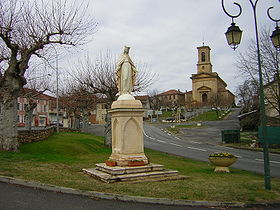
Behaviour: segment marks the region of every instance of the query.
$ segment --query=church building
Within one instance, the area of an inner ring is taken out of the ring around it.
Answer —
[[[210,107],[224,107],[232,105],[235,103],[235,97],[233,93],[226,89],[227,85],[220,77],[217,72],[212,72],[212,66],[210,58],[210,50],[211,50],[209,46],[203,46],[198,47],[198,55],[197,72],[196,74],[192,74],[191,78],[192,82],[192,91],[187,92],[185,95],[186,106],[187,108]]]

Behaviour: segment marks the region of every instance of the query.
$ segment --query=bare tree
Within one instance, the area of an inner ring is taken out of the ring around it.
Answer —
[[[239,85],[236,90],[236,94],[239,99],[239,102],[243,108],[242,111],[243,112],[245,113],[248,112],[255,110],[257,106],[256,104],[258,100],[257,100],[259,93],[258,95],[259,90],[258,88],[259,86],[257,82],[258,81],[250,80],[245,80],[243,84]]]
[[[279,90],[280,86],[279,71],[279,61],[280,57],[279,54],[273,45],[270,38],[269,30],[263,28],[260,34],[260,46],[261,60],[261,64],[263,75],[264,84],[270,84],[276,82],[278,85],[271,85],[267,86],[270,97],[266,97],[266,101],[277,110],[280,116],[280,99]],[[252,85],[251,91],[254,85],[259,85],[258,70],[257,52],[254,40],[252,40],[248,47],[248,50],[244,53],[238,55],[238,59],[237,66],[240,71],[240,76],[246,80],[251,82],[246,85],[244,82],[243,86]],[[239,93],[244,92],[244,90],[239,90]]]
[[[57,44],[68,46],[75,46],[79,44],[83,44],[88,41],[87,37],[94,32],[96,24],[87,13],[87,5],[83,6],[78,6],[66,0],[54,0],[48,1],[44,0],[38,1],[10,0],[0,0],[0,7],[0,91],[1,95],[0,102],[2,107],[2,111],[0,117],[0,150],[6,150],[17,151],[18,147],[16,121],[17,117],[17,111],[16,100],[22,87],[26,84],[25,74],[32,59],[37,56],[39,58],[45,55],[51,48],[46,46]]]
[[[161,103],[158,96],[159,95],[159,91],[155,89],[153,90],[152,90],[148,92],[150,103],[151,109],[154,110],[159,110],[161,107]]]
[[[67,110],[67,117],[73,116],[71,124],[70,123],[71,128],[77,129],[81,129],[82,131],[86,131],[88,130],[90,111],[94,109],[96,106],[97,101],[98,103],[98,98],[97,96],[92,94],[86,87],[73,84],[68,84],[68,90],[63,92],[60,98],[61,106]]]
[[[20,95],[26,99],[27,103],[28,104],[24,104],[25,118],[25,126],[30,132],[32,127],[33,113],[34,110],[37,106],[37,102],[38,96],[42,95],[46,90],[47,89],[40,91],[36,91],[35,89],[31,89],[25,88],[21,90]]]
[[[115,78],[116,59],[108,52],[104,54],[100,53],[99,57],[94,63],[88,56],[84,61],[80,61],[76,68],[69,72],[72,76],[75,81],[84,86],[90,88],[92,94],[101,94],[106,96],[107,100],[105,107],[108,110],[113,102],[117,99],[117,95],[118,91]],[[143,91],[151,85],[155,78],[155,74],[154,74],[147,70],[147,65],[143,65],[139,64],[137,70],[136,83],[134,87],[134,92],[138,92]],[[107,146],[110,146],[112,141],[111,136],[111,118],[107,111],[105,119],[105,140],[104,144]]]

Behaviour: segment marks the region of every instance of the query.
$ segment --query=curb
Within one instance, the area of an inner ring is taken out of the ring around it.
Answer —
[[[175,200],[163,198],[142,197],[138,196],[130,196],[117,194],[97,192],[93,191],[86,191],[78,190],[71,188],[61,187],[34,182],[30,181],[26,181],[21,179],[12,178],[10,177],[0,176],[0,182],[28,187],[43,190],[54,192],[69,194],[74,195],[86,196],[86,197],[102,199],[111,200],[127,201],[131,202],[146,203],[154,204],[169,205],[181,206],[206,207],[234,207],[238,208],[245,207],[245,203],[231,202],[214,202],[202,201],[180,200]]]
[[[176,200],[164,198],[156,198],[148,197],[132,196],[124,195],[109,193],[90,191],[77,190],[72,188],[62,187],[52,185],[42,184],[42,183],[23,180],[10,177],[0,176],[0,182],[28,187],[47,191],[68,194],[72,195],[85,196],[91,198],[103,199],[110,200],[115,200],[127,202],[133,202],[154,204],[169,205],[177,206],[194,207],[228,207],[241,208],[264,207],[279,207],[280,203],[252,203],[230,202],[226,202],[204,201],[180,200]]]

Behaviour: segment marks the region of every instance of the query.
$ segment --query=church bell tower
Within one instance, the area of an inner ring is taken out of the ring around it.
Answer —
[[[210,59],[210,52],[211,48],[208,46],[204,46],[204,45],[200,47],[197,47],[198,51],[198,57],[197,70],[197,74],[204,73],[212,73],[212,65]]]

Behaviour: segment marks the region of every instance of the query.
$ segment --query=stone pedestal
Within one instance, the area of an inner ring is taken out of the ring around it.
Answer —
[[[140,182],[159,181],[163,181],[176,180],[185,179],[189,177],[178,174],[178,171],[172,170],[167,170],[163,168],[163,165],[155,164],[150,164],[143,166],[131,167],[121,166],[123,167],[117,166],[113,167],[107,166],[103,163],[96,164],[96,167],[94,168],[83,169],[83,172],[99,180],[107,183],[122,182]]]
[[[100,163],[94,168],[83,169],[83,172],[97,179],[107,183],[120,182],[136,182],[159,181],[176,180],[189,178],[178,174],[178,171],[164,169],[162,165],[149,163],[148,159],[144,153],[143,130],[143,114],[144,110],[140,101],[138,100],[125,100],[121,99],[116,101],[112,105],[111,110],[109,111],[112,117],[112,153],[109,159],[118,165],[114,166],[109,166],[104,163]],[[142,165],[130,167],[132,163],[141,163]]]
[[[113,103],[109,112],[112,117],[112,153],[109,159],[113,161],[116,161],[118,166],[128,166],[130,161],[142,161],[146,164],[148,164],[148,160],[144,153],[143,132],[143,116],[144,110],[140,101],[138,100],[118,100]]]

